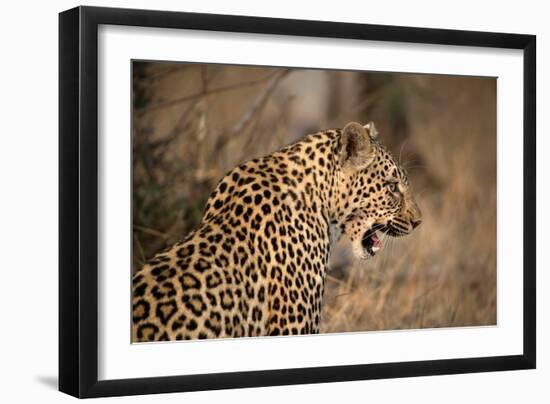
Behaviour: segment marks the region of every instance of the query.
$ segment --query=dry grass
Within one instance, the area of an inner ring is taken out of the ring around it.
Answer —
[[[329,271],[323,317],[323,332],[424,328],[496,324],[496,279],[495,216],[496,196],[494,189],[487,193],[482,201],[472,192],[467,179],[455,181],[443,190],[442,201],[426,192],[418,200],[425,213],[423,224],[410,236],[400,239],[385,238],[385,247],[373,261],[364,263],[350,260],[349,267]]]
[[[334,250],[327,279],[322,324],[322,332],[336,332],[482,325],[496,324],[496,82],[489,79],[418,75],[382,75],[339,72],[291,71],[264,100],[260,99],[276,72],[272,69],[161,64],[145,66],[144,78],[138,79],[141,99],[135,104],[134,133],[134,232],[133,263],[135,268],[155,252],[181,238],[200,221],[202,206],[218,179],[230,168],[249,158],[265,154],[295,139],[299,134],[328,127],[339,127],[351,120],[376,122],[382,138],[407,167],[424,217],[423,224],[409,237],[384,240],[384,247],[372,261],[358,261],[352,258],[347,240],[341,240]],[[171,135],[169,144],[159,147],[150,145]],[[368,84],[366,94],[356,91],[358,82]],[[163,103],[167,105],[144,113],[138,112]],[[215,90],[245,82],[228,91]],[[182,97],[188,101],[169,103]]]
[[[434,77],[423,79],[435,99],[431,102],[414,102],[409,114],[414,117],[410,140],[420,150],[424,150],[422,164],[412,163],[409,171],[424,218],[423,223],[412,235],[399,239],[386,239],[383,251],[373,261],[364,263],[345,259],[348,254],[344,245],[339,255],[350,266],[339,269],[338,258],[328,279],[323,317],[323,332],[330,332],[467,326],[496,324],[496,112],[494,83],[490,80]]]

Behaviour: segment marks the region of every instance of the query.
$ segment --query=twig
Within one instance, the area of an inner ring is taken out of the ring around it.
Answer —
[[[253,102],[250,107],[233,127],[219,137],[216,143],[215,150],[220,150],[235,136],[245,129],[252,120],[256,113],[261,110],[279,83],[290,71],[287,69],[280,72],[272,78],[262,91]]]
[[[140,256],[138,264],[143,265],[146,261],[145,255],[143,249],[139,240],[136,234],[134,232],[134,240],[138,251]]]
[[[459,303],[458,302],[451,313],[451,316],[449,324],[449,326],[452,326],[454,323],[459,307]]]
[[[186,131],[191,125],[191,119],[189,119],[191,115],[194,111],[193,110],[197,107],[197,103],[193,103],[181,114],[174,126],[167,135],[163,135],[160,139],[152,141],[148,144],[153,150],[159,147],[167,146],[171,144],[178,136],[182,131]]]
[[[260,120],[259,116],[254,123],[248,131],[248,134],[246,135],[243,143],[246,145],[242,152],[240,157],[237,161],[242,161],[245,157],[251,155],[253,148],[258,145],[252,141],[253,136],[257,133]],[[275,125],[273,129],[273,134],[277,133],[277,129],[279,128],[279,123],[285,119],[286,112],[283,107],[281,112],[275,119]],[[294,99],[294,96],[289,96],[284,104]],[[264,103],[259,112],[265,108],[266,103]]]
[[[278,73],[274,73],[266,77],[245,82],[238,83],[217,88],[209,90],[206,92],[201,91],[196,93],[171,100],[157,103],[157,104],[145,107],[137,111],[136,112],[137,116],[141,116],[149,112],[163,108],[169,107],[179,103],[189,101],[202,97],[206,95],[210,95],[222,92],[253,86],[260,84],[272,78]]]
[[[153,151],[160,147],[167,146],[171,144],[177,137],[180,133],[185,131],[190,127],[191,123],[190,117],[197,106],[197,103],[193,103],[188,106],[185,111],[181,114],[173,128],[166,135],[160,136],[160,139],[148,142],[147,146],[149,146]],[[209,84],[215,77],[217,73],[209,75],[205,67],[201,69],[201,73],[202,89],[201,94],[196,98],[199,100],[207,95],[208,93],[207,89]]]
[[[426,290],[421,294],[416,296],[414,299],[415,302],[419,300],[420,299],[424,298],[429,294],[440,287],[442,284],[442,282],[436,282],[435,285],[430,288]]]
[[[326,277],[327,280],[330,280],[335,282],[341,285],[342,284],[344,284],[345,283],[341,280],[329,274],[327,274]]]
[[[166,240],[170,238],[170,235],[161,232],[157,230],[153,229],[147,227],[134,224],[133,227],[138,230],[143,232]]]
[[[163,78],[166,76],[179,71],[187,69],[193,67],[193,65],[180,65],[170,68],[168,68],[160,72],[153,74],[146,78],[146,80],[152,82],[157,81]]]
[[[419,324],[419,328],[423,328],[424,320],[424,316],[426,303],[425,300],[424,300],[421,307],[420,312]]]

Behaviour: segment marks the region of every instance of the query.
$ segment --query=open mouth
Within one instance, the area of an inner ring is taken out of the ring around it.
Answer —
[[[364,249],[369,255],[374,256],[382,247],[382,243],[377,233],[378,228],[373,227],[373,228],[367,231],[364,235],[362,239],[362,245]]]

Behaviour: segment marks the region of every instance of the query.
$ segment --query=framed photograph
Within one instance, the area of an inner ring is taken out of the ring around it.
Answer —
[[[173,12],[80,7],[60,13],[59,73],[60,87],[60,256],[59,389],[77,398],[479,372],[535,368],[535,70],[536,36],[526,35]]]

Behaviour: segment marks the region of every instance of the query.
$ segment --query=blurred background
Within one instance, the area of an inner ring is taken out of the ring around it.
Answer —
[[[383,248],[372,260],[360,261],[353,258],[348,240],[345,235],[334,248],[326,285],[321,332],[337,332],[486,325],[496,325],[496,79],[473,77],[252,67],[203,64],[133,62],[133,115],[132,136],[133,158],[133,236],[132,265],[135,270],[156,253],[181,239],[199,223],[206,200],[220,178],[233,167],[252,158],[265,155],[307,134],[330,128],[342,128],[348,121],[375,122],[382,142],[408,170],[415,197],[423,213],[423,224],[406,238],[387,238]]]

